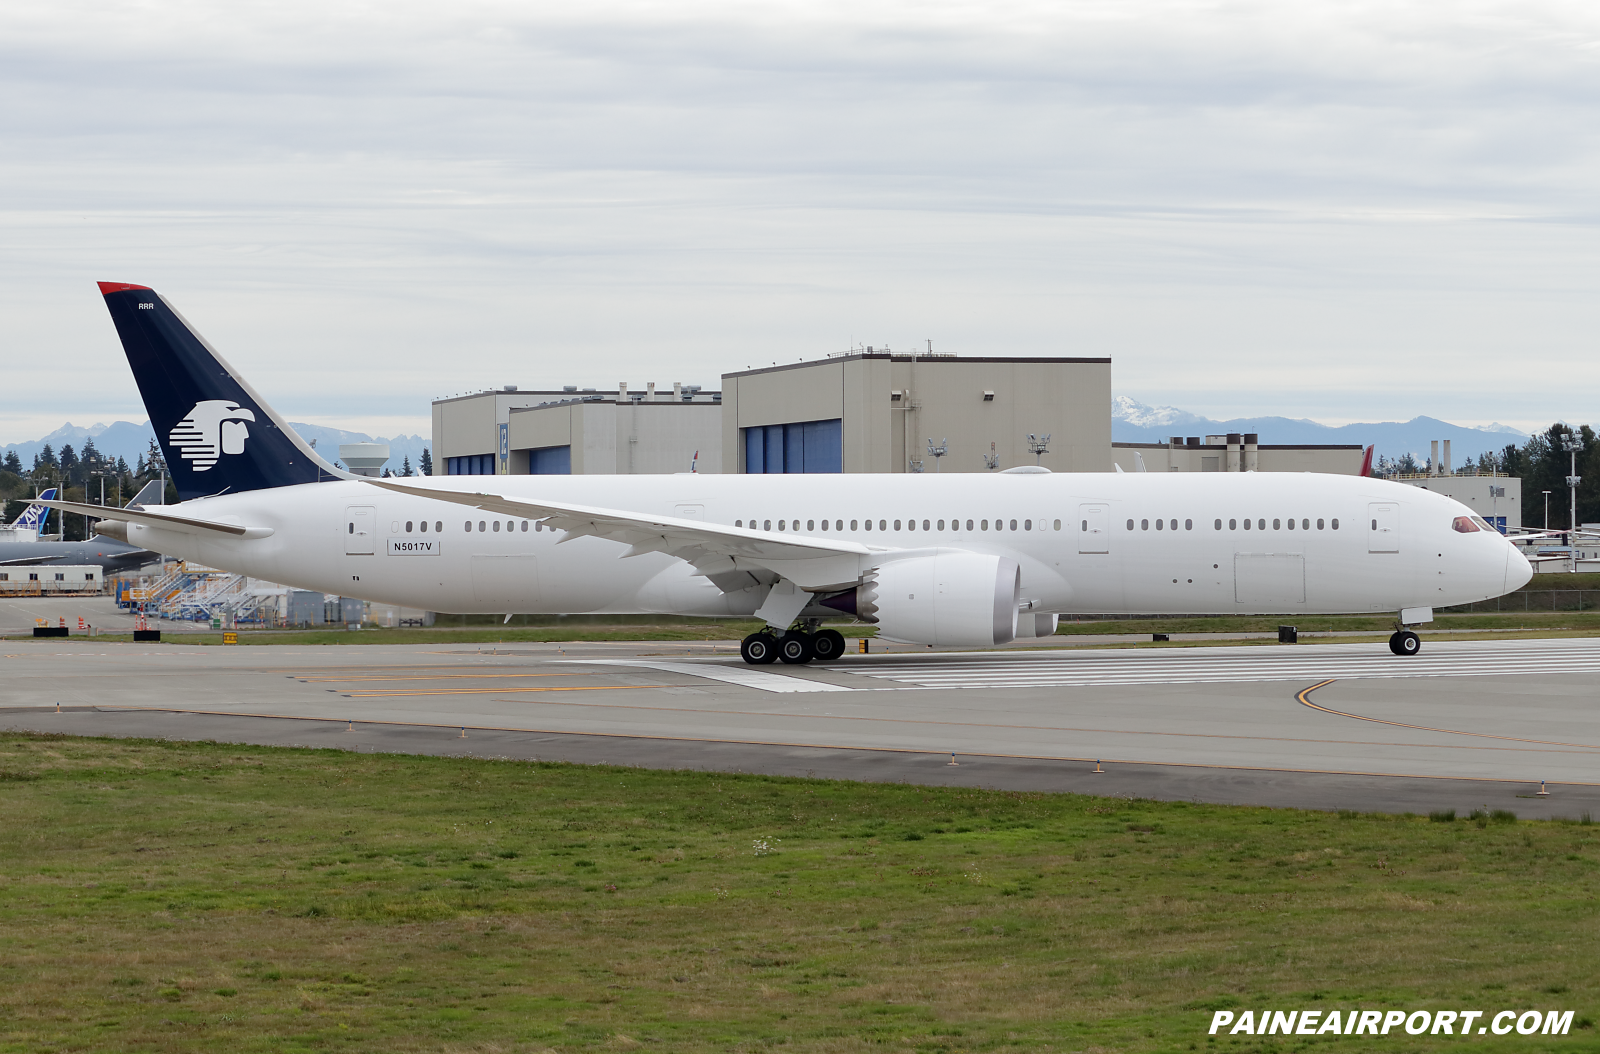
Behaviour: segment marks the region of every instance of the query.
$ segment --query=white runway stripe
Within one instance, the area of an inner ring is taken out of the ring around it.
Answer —
[[[1099,651],[1049,655],[989,654],[834,664],[825,669],[927,688],[988,688],[1248,682],[1332,678],[1348,679],[1600,673],[1600,639],[1577,639],[1569,641],[1428,642],[1426,654],[1407,658],[1392,656],[1383,645],[1315,645],[1290,648],[1254,647]]]

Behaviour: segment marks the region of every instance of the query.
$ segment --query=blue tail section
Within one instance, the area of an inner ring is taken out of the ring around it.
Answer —
[[[41,535],[45,534],[49,510],[46,506],[39,504],[29,504],[10,526],[21,529],[31,529],[37,534]],[[46,501],[55,499],[57,488],[48,488],[40,493],[37,500]]]
[[[146,287],[117,283],[99,283],[150,417],[180,499],[295,485],[350,477],[322,460],[187,323],[160,295]]]

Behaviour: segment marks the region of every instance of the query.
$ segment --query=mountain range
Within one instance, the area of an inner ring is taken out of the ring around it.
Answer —
[[[40,439],[0,446],[0,458],[8,451],[16,451],[24,467],[31,467],[34,457],[48,443],[57,454],[66,443],[80,451],[85,439],[92,437],[98,450],[111,458],[122,457],[132,469],[156,436],[148,421],[142,424],[120,421],[108,425],[101,423],[86,427],[67,424]],[[413,470],[419,465],[422,449],[431,446],[431,439],[417,435],[374,438],[366,434],[304,423],[290,422],[291,427],[306,440],[313,443],[321,455],[331,461],[337,461],[339,444],[363,442],[387,442],[391,448],[391,455],[386,467],[396,472],[400,471],[404,458],[409,457]]]
[[[1266,417],[1215,420],[1169,406],[1152,406],[1121,394],[1112,400],[1112,437],[1115,442],[1166,442],[1171,435],[1196,436],[1256,432],[1262,444],[1325,444],[1376,445],[1376,454],[1396,458],[1408,452],[1421,459],[1429,454],[1431,441],[1451,439],[1453,462],[1459,466],[1468,458],[1526,441],[1527,433],[1504,425],[1462,426],[1422,415],[1405,422],[1362,423],[1332,426],[1305,419]],[[38,440],[0,446],[0,456],[15,449],[25,468],[47,442],[57,453],[68,442],[80,450],[84,439],[93,437],[98,450],[112,457],[123,456],[131,468],[147,450],[154,434],[148,423],[119,422],[82,427],[69,423]],[[337,459],[337,448],[342,443],[389,442],[392,455],[387,467],[397,472],[407,456],[415,469],[431,439],[417,435],[384,438],[322,426],[291,422],[291,426],[330,460]]]
[[[1171,435],[1198,436],[1238,433],[1257,433],[1261,444],[1347,445],[1376,446],[1375,455],[1395,459],[1408,452],[1420,460],[1430,455],[1432,440],[1451,440],[1453,465],[1460,466],[1469,456],[1475,459],[1485,452],[1499,451],[1509,444],[1521,445],[1529,434],[1505,425],[1461,426],[1422,415],[1405,422],[1356,423],[1333,427],[1309,420],[1280,417],[1242,418],[1218,421],[1169,406],[1150,406],[1124,395],[1112,398],[1112,437],[1114,442],[1166,442]]]

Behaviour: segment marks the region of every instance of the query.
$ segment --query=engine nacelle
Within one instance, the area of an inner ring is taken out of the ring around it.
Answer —
[[[825,602],[829,606],[852,611],[862,620],[878,625],[882,637],[903,642],[956,647],[987,647],[1007,643],[1016,637],[1020,571],[1014,560],[955,549],[939,549],[928,555],[891,561],[880,566],[853,593]]]
[[[1017,638],[1046,638],[1056,634],[1059,622],[1059,615],[1053,614],[1021,613],[1018,620]]]

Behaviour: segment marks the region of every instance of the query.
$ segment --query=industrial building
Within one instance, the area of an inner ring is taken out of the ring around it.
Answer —
[[[1172,437],[1168,443],[1112,443],[1112,459],[1123,472],[1312,472],[1357,475],[1363,468],[1365,448],[1358,445],[1261,445],[1255,432],[1199,437]]]
[[[723,375],[721,444],[724,471],[742,473],[806,473],[983,472],[1036,463],[1063,472],[1110,472],[1110,358],[1019,358],[900,354],[870,349],[823,359]]]
[[[605,391],[567,387],[559,391],[519,391],[514,385],[433,402],[432,440],[434,475],[527,474],[621,474],[722,471],[720,393],[678,383],[660,391],[652,381],[641,392],[624,385]]]
[[[1477,475],[1392,476],[1394,481],[1443,494],[1465,505],[1492,525],[1503,531],[1522,528],[1522,480],[1517,477]]]

